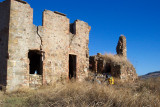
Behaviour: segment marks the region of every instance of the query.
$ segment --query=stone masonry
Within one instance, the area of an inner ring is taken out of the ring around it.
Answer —
[[[33,23],[33,10],[27,2],[19,0],[6,0],[0,3],[0,63],[0,85],[6,88],[6,91],[10,92],[18,89],[24,87],[28,88],[33,86],[45,84],[49,84],[55,82],[61,78],[68,79],[73,77],[78,80],[82,80],[87,74],[89,66],[89,51],[88,47],[89,39],[89,34],[91,27],[86,23],[82,21],[78,20],[71,24],[65,14],[60,13],[47,10],[43,11],[43,19],[42,26],[35,26]]]
[[[126,48],[126,37],[122,35],[119,38],[119,39],[116,50],[117,50],[117,55],[113,55],[110,57],[107,55],[101,55],[99,52],[98,54],[94,56],[90,56],[90,62],[89,60],[90,64],[90,71],[97,74],[112,75],[113,77],[121,79],[123,81],[133,81],[137,79],[138,77],[136,73],[136,71],[134,67],[131,63],[127,61]],[[121,57],[120,58],[120,59],[117,58]]]
[[[118,55],[120,55],[124,57],[125,58],[127,58],[127,54],[126,43],[126,37],[123,35],[122,34],[119,38],[118,44],[116,48],[117,54]]]

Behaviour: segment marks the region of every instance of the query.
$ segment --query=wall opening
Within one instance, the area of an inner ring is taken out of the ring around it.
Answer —
[[[98,73],[102,73],[103,71],[103,60],[98,60],[97,63],[97,71]]]
[[[71,23],[70,26],[70,33],[75,34],[76,34],[76,24],[75,23]]]
[[[111,65],[110,64],[106,64],[105,71],[105,73],[110,74],[111,74]]]
[[[69,58],[69,79],[76,78],[76,69],[77,63],[76,65],[77,60],[77,56],[75,55],[71,55],[70,53]]]
[[[35,74],[42,75],[43,71],[43,63],[42,56],[43,58],[42,53],[43,52],[36,50],[30,50],[28,54],[28,57],[30,61],[29,68],[30,66],[29,70],[30,68],[30,74]]]

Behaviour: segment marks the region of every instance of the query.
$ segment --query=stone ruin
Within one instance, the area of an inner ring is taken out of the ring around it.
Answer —
[[[23,87],[27,88],[31,87],[32,88],[37,87],[41,85],[53,83],[61,79],[69,79],[76,78],[76,80],[81,80],[87,76],[87,72],[89,68],[89,51],[88,47],[89,39],[89,34],[91,27],[85,22],[78,20],[71,24],[66,15],[62,13],[45,10],[43,14],[42,26],[35,26],[33,23],[33,10],[27,2],[20,0],[6,0],[0,3],[0,63],[0,86],[4,89],[9,92],[16,90]]]
[[[116,49],[117,55],[119,55],[127,59],[127,55],[126,42],[126,37],[123,35],[122,34],[119,38],[119,39]]]
[[[10,92],[16,90],[20,88],[35,88],[46,84],[50,84],[63,79],[68,80],[73,78],[80,81],[87,77],[89,68],[89,61],[90,63],[90,69],[95,73],[109,73],[114,76],[126,80],[135,80],[137,77],[136,72],[133,65],[128,66],[122,63],[115,63],[111,60],[107,61],[105,58],[105,55],[97,54],[99,55],[89,57],[89,51],[88,47],[89,39],[89,34],[91,27],[85,22],[78,20],[71,24],[65,14],[56,11],[44,10],[43,13],[42,26],[37,26],[33,24],[33,10],[27,2],[20,0],[6,0],[0,3],[0,66],[0,88],[4,89],[5,91]],[[126,38],[123,36],[121,36],[118,43],[117,48],[117,55],[121,56],[125,59],[127,59],[126,50]]]
[[[138,77],[136,73],[136,71],[133,65],[128,61],[127,60],[127,56],[126,51],[127,53],[126,44],[126,37],[122,35],[119,38],[118,44],[116,48],[117,54],[118,55],[101,55],[99,52],[98,54],[94,56],[90,56],[89,60],[90,64],[90,71],[95,74],[111,75],[116,78],[118,78],[122,81],[133,81],[137,79]],[[104,75],[103,77],[105,77]]]

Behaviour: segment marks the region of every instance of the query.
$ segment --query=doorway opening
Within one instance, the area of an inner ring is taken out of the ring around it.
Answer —
[[[102,73],[103,71],[103,60],[98,60],[97,63],[97,71],[98,73]]]
[[[70,53],[69,58],[69,79],[76,78],[76,65],[77,59],[76,55],[71,55]]]
[[[110,74],[111,74],[111,65],[110,64],[106,64],[105,71],[105,73]]]
[[[43,63],[42,56],[42,52],[38,50],[29,50],[28,57],[30,61],[29,68],[30,70],[30,74],[35,74],[42,75],[43,71]]]

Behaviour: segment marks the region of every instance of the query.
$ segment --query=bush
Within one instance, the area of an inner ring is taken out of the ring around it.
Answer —
[[[106,62],[111,63],[115,65],[118,65],[116,64],[121,65],[131,66],[133,65],[129,62],[131,61],[128,61],[125,57],[117,55],[110,54],[106,54],[102,56],[103,58],[103,60],[104,58]]]

